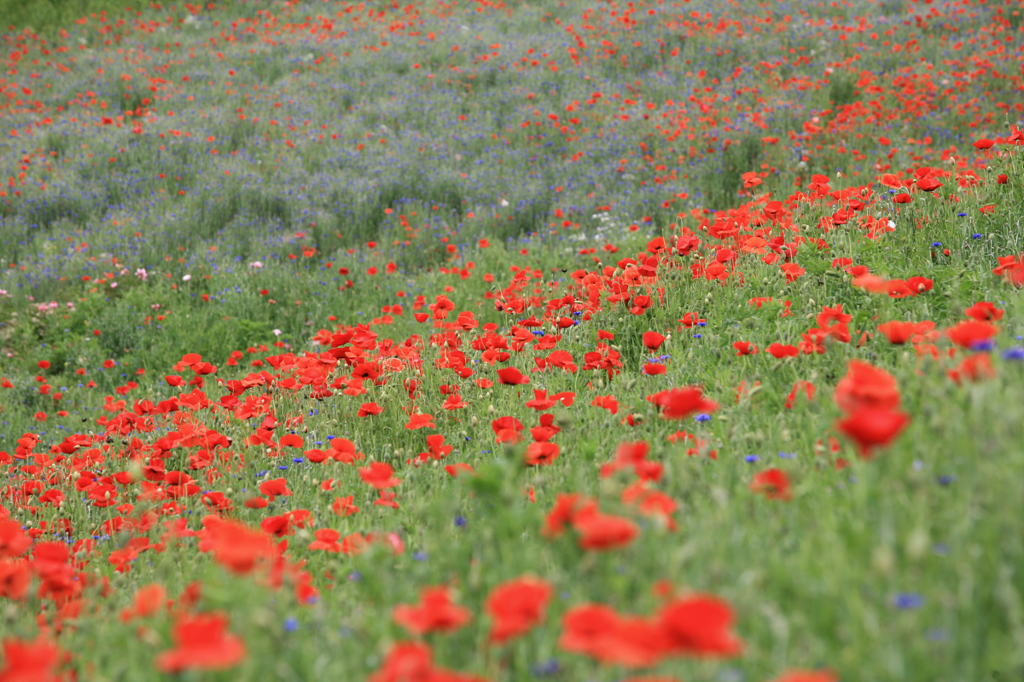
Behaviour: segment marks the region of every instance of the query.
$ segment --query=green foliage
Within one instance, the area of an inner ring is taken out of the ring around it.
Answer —
[[[822,78],[822,61],[848,58],[855,47],[824,43],[801,23],[783,26],[781,10],[742,36],[717,33],[720,9],[678,22],[661,6],[626,34],[622,17],[591,46],[614,42],[609,59],[569,64],[566,29],[598,6],[447,4],[436,15],[405,16],[419,6],[370,3],[382,24],[342,40],[308,32],[342,6],[269,2],[228,3],[211,11],[165,6],[142,15],[178,22],[165,31],[124,41],[69,43],[85,68],[58,78],[41,98],[63,106],[78,91],[99,90],[105,109],[61,111],[88,121],[4,137],[5,182],[27,164],[27,181],[0,201],[0,367],[1,516],[9,512],[43,542],[67,522],[90,574],[77,617],[46,625],[81,679],[159,680],[154,660],[173,646],[179,611],[166,609],[128,623],[118,618],[142,586],[159,582],[180,610],[189,584],[201,583],[196,612],[224,611],[248,650],[244,662],[224,672],[183,672],[181,679],[367,680],[394,643],[411,638],[391,617],[394,606],[416,602],[423,586],[448,585],[474,619],[455,634],[427,636],[437,663],[498,682],[618,680],[642,674],[567,652],[558,646],[566,609],[589,601],[641,616],[661,607],[655,585],[716,594],[733,606],[744,654],[729,661],[671,660],[643,674],[699,682],[776,679],[787,668],[829,667],[844,680],[978,680],[1024,670],[1024,545],[1018,501],[1024,498],[1024,364],[1018,359],[1024,306],[1020,291],[991,272],[1001,258],[1024,251],[1024,169],[1019,152],[980,157],[993,167],[942,162],[942,150],[982,130],[942,103],[926,114],[842,130],[835,110],[858,101],[860,72],[919,74],[946,42],[924,38],[923,54],[869,53]],[[212,511],[207,491],[221,491],[234,506],[223,514],[255,529],[270,517],[308,509],[309,523],[286,531],[288,564],[306,570],[320,598],[300,604],[290,571],[230,574],[194,537],[164,537],[166,521],[181,519],[195,532]],[[891,372],[911,423],[893,444],[865,460],[839,432],[834,390],[855,359]],[[581,366],[605,329],[622,372],[543,370],[528,349],[495,364],[472,344],[490,326],[501,334],[557,299],[584,300],[583,273],[601,286],[602,309],[590,316],[559,307],[539,328]],[[612,552],[583,551],[572,534],[546,538],[540,530],[559,493],[594,497],[603,511],[638,521],[636,541]],[[486,599],[496,585],[525,573],[544,577],[556,591],[543,622],[509,646],[488,645]],[[760,217],[762,192],[782,201],[820,171],[839,189],[871,185],[870,217],[896,226],[869,239],[858,219],[823,229],[839,207],[831,199],[793,200],[795,222],[783,231]],[[965,357],[943,333],[982,299],[1003,310],[989,377],[951,379]],[[167,469],[195,478],[198,493],[157,499],[140,453],[154,442],[202,426],[232,439],[211,465],[201,463],[206,444],[179,444],[165,453]],[[642,441],[663,470],[648,486],[675,502],[674,528],[625,501],[638,481],[631,472],[601,475],[621,443]],[[699,254],[661,254],[656,279],[634,279],[629,294],[650,294],[656,303],[642,315],[606,298],[625,258],[646,259],[655,236],[673,245],[684,227],[702,239]],[[0,2],[1,22],[50,32],[119,1]],[[893,204],[874,178],[880,163],[903,167],[926,163],[962,173],[905,205]],[[741,237],[784,235],[787,256],[806,271],[790,283],[769,250],[708,236],[704,209],[725,210],[743,204]],[[524,406],[536,391],[575,393],[575,403],[550,409],[561,453],[552,466],[522,466],[540,414]],[[274,456],[251,439],[266,414],[235,417],[226,381],[274,377],[238,397],[269,400],[275,440],[294,431],[305,443]],[[33,640],[57,610],[34,582],[23,601],[0,600],[2,636]],[[708,419],[664,420],[648,397],[667,388],[697,385],[720,406]],[[825,305],[849,313],[850,343],[829,336],[822,351],[776,360],[768,345],[805,343]],[[903,298],[867,293],[834,261],[843,257],[883,278],[927,277],[933,289]],[[405,551],[379,541],[352,555],[307,549],[323,529],[401,539]],[[338,359],[313,339],[354,325],[378,335],[377,347]],[[346,380],[321,398],[274,357],[289,353]],[[793,480],[792,501],[768,500],[749,489],[755,474],[779,467]],[[358,470],[374,460],[396,467],[395,508],[363,481]],[[302,457],[334,437],[351,439],[366,458],[353,465]],[[878,326],[888,320],[935,323],[935,333],[905,345],[889,344]],[[214,407],[144,415],[151,404],[192,392],[200,385]],[[913,29],[903,2],[872,5],[903,46]],[[97,462],[53,449],[72,433],[96,434]],[[97,506],[77,486],[115,475],[116,506]],[[247,505],[265,480],[281,477],[292,492],[262,509]],[[723,246],[738,252],[725,283],[699,274]],[[1013,77],[977,76],[988,102],[1013,99]],[[523,443],[497,443],[492,422],[508,414],[523,421]],[[514,315],[496,308],[522,273],[529,307]],[[853,20],[856,8],[807,6],[808,23]],[[448,331],[457,334],[470,377],[444,367]],[[119,572],[108,558],[135,538],[153,543]],[[361,361],[388,363],[378,381],[346,382]],[[415,321],[441,295],[456,306],[447,320]],[[440,434],[453,451],[442,460],[413,463]],[[7,459],[26,432],[41,435],[32,459]],[[498,367],[517,367],[531,383],[512,387],[496,382]],[[194,352],[218,369],[200,377],[178,362]],[[25,130],[36,114],[4,109],[7,130]],[[234,16],[257,17],[261,33],[228,33]],[[154,115],[101,123],[142,105],[152,95]],[[743,193],[743,173],[765,171],[764,184]],[[358,513],[339,516],[331,505],[350,494]],[[840,140],[858,147],[866,170],[838,149]],[[877,138],[884,132],[905,148],[890,157]],[[406,427],[416,412],[433,415],[433,428]],[[57,486],[68,493],[61,506],[38,499]],[[657,352],[643,346],[647,330],[667,337]],[[939,135],[950,135],[907,150],[903,138]],[[788,398],[800,381],[814,384],[816,395]],[[391,21],[406,22],[419,34],[390,35]],[[467,407],[442,407],[455,385]],[[109,421],[123,411],[136,420],[129,431]],[[778,49],[789,56],[778,68],[761,67]],[[763,129],[746,118],[775,106]],[[596,406],[598,396],[615,396],[618,413]],[[473,477],[444,470],[454,462],[474,467]],[[371,401],[384,409],[378,416],[355,416]],[[758,354],[737,356],[736,342],[753,343]],[[153,64],[163,83],[134,75]],[[196,60],[168,50],[173,35]],[[171,389],[170,373],[194,383]],[[536,68],[520,61],[549,51]],[[739,114],[720,107],[724,92]],[[816,116],[823,133],[803,129]],[[707,322],[684,327],[687,313]]]
[[[737,143],[725,147],[717,156],[717,162],[711,162],[701,171],[700,185],[702,193],[701,198],[704,205],[709,208],[719,210],[736,206],[741,198],[740,192],[743,186],[742,173],[753,171],[759,168],[762,155],[762,144],[758,135],[748,134]]]
[[[149,4],[141,0],[0,0],[0,24],[5,31],[9,26],[14,26],[16,30],[30,29],[39,34],[44,35],[54,33],[84,16],[105,12],[112,17],[122,15],[126,9],[137,10]]]

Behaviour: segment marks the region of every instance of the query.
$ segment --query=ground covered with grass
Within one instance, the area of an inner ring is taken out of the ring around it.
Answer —
[[[1021,13],[1014,2],[548,2],[329,2],[140,5],[107,13],[63,2],[21,6],[0,38],[0,628],[0,680],[233,680],[787,682],[1016,679],[1024,673],[1024,243],[1024,55]]]

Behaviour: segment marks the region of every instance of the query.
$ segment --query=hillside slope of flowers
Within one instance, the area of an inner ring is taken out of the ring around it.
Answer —
[[[431,3],[237,2],[88,15],[50,36],[16,26],[5,32],[0,88],[0,680],[335,679],[397,682],[549,680],[831,682],[837,680],[1010,679],[1024,672],[1024,327],[1024,78],[1021,11],[1012,2],[622,2],[528,4],[456,1]]]

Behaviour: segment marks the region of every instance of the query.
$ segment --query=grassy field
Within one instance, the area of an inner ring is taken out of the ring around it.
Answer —
[[[1024,133],[1022,14],[1015,2],[678,2],[440,2],[0,3],[0,611],[0,680],[278,680],[648,682],[1004,681],[1024,676]]]

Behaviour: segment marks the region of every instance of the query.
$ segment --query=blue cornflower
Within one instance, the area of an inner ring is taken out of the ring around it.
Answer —
[[[533,674],[539,677],[555,675],[559,672],[560,668],[558,661],[553,658],[551,658],[546,661],[534,664],[532,667]]]
[[[924,603],[924,596],[918,593],[898,593],[892,600],[893,606],[900,609],[911,609],[920,608]]]

